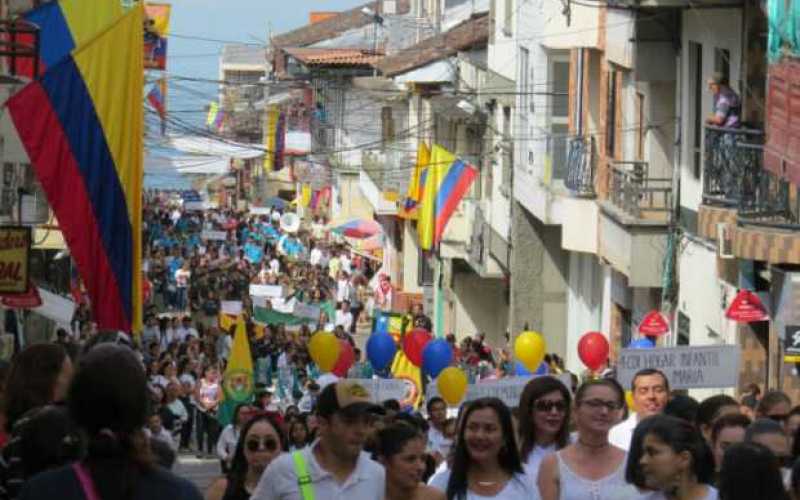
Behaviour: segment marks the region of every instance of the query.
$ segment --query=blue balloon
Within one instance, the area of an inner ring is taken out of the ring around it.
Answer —
[[[384,370],[393,360],[397,351],[397,347],[392,336],[385,332],[375,332],[369,338],[366,345],[367,357],[374,370],[379,371]]]
[[[376,320],[374,329],[374,333],[382,333],[389,334],[389,317],[385,315],[380,315]]]
[[[535,373],[535,375],[545,375],[549,374],[549,365],[544,361],[542,361],[540,365],[537,369]]]
[[[529,376],[533,375],[522,363],[518,362],[516,362],[515,369],[515,375],[520,376]]]
[[[451,365],[453,358],[453,351],[449,343],[443,339],[436,339],[429,342],[425,347],[422,354],[423,360],[422,364],[423,372],[433,378],[437,377],[441,371]]]
[[[648,338],[640,338],[629,343],[628,348],[635,349],[650,349],[654,347],[654,343]]]

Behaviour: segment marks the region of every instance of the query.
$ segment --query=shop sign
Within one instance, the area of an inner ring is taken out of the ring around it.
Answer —
[[[31,231],[29,227],[0,227],[0,294],[22,294],[28,291],[29,277],[29,259],[31,244]]]
[[[731,303],[725,314],[727,318],[737,322],[744,323],[756,322],[769,320],[769,315],[761,300],[755,292],[748,290],[740,290]]]
[[[646,336],[660,336],[669,333],[670,329],[668,322],[662,313],[656,310],[653,310],[646,315],[641,322],[638,329],[639,333]]]

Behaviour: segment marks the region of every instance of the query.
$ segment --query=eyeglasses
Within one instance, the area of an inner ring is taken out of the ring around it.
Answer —
[[[557,401],[537,400],[533,406],[535,411],[543,413],[548,413],[555,409],[559,413],[564,413],[568,407],[564,401]]]
[[[271,452],[275,452],[278,448],[278,443],[275,439],[271,438],[267,438],[263,440],[257,439],[249,439],[246,443],[246,447],[248,451],[253,452],[259,451],[261,449]]]
[[[606,401],[599,399],[591,399],[589,400],[580,401],[580,404],[585,405],[595,410],[602,408],[604,408],[610,411],[616,411],[621,409],[623,405],[619,402],[613,401]]]

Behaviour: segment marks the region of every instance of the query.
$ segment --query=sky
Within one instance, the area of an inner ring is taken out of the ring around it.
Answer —
[[[309,11],[341,11],[367,2],[364,0],[171,0],[172,8],[170,31],[175,35],[168,38],[168,72],[175,75],[214,79],[218,77],[218,56],[222,47],[222,43],[183,38],[179,36],[207,38],[235,42],[266,44],[270,25],[274,36],[307,24]],[[170,86],[170,107],[199,109],[210,102],[216,93],[216,88],[213,84],[190,83],[185,82]]]

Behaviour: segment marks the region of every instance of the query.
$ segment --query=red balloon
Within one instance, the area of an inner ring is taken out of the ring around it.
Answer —
[[[339,377],[345,377],[348,371],[353,365],[355,360],[355,356],[353,348],[349,341],[340,338],[340,355],[331,371],[334,374]]]
[[[591,371],[596,371],[602,367],[607,361],[610,347],[606,338],[601,332],[588,332],[581,337],[578,346],[578,353],[581,360]]]
[[[423,351],[425,347],[433,338],[429,331],[422,329],[415,329],[405,334],[403,341],[403,351],[413,365],[419,367],[422,365],[423,357]]]

